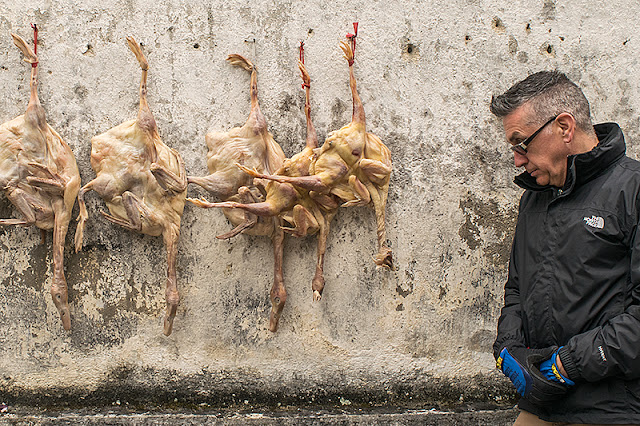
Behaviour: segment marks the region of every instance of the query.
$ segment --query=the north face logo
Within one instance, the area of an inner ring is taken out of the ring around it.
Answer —
[[[594,216],[589,217],[591,218],[585,217],[583,219],[587,225],[591,227],[599,229],[603,229],[604,227],[604,220],[602,217]]]

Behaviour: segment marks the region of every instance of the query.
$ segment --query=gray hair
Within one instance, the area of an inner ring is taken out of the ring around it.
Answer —
[[[587,133],[594,133],[593,126],[591,119],[589,103],[581,89],[564,74],[558,71],[541,71],[530,76],[514,85],[503,94],[492,97],[490,108],[491,112],[498,117],[504,117],[510,114],[525,103],[530,103],[535,117],[530,118],[540,124],[554,116],[564,112],[570,113],[576,120],[578,128]]]

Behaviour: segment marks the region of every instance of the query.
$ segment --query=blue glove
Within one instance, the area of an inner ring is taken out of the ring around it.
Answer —
[[[511,381],[514,385],[517,391],[521,396],[525,396],[530,392],[532,384],[532,378],[526,368],[511,355],[506,347],[501,351],[496,364],[498,369],[500,369]]]
[[[567,392],[568,387],[555,381],[548,380],[539,369],[540,364],[549,358],[551,354],[557,352],[557,347],[551,347],[543,349],[530,349],[522,347],[514,347],[507,349],[506,347],[501,350],[497,360],[497,367],[511,380],[519,394],[531,402],[536,405],[543,406],[551,402],[555,402]]]
[[[576,382],[574,382],[560,373],[559,369],[556,362],[558,355],[559,348],[552,354],[550,359],[543,361],[540,365],[540,370],[546,379],[561,383],[567,386],[574,386]]]

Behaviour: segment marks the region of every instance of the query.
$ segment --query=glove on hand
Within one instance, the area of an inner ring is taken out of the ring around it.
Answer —
[[[564,384],[566,386],[572,386],[576,383],[561,374],[559,369],[556,363],[558,356],[558,352],[561,347],[553,353],[549,359],[545,361],[540,364],[540,370],[545,377],[549,380]]]
[[[512,382],[515,386],[518,393],[531,402],[537,405],[543,405],[548,402],[554,401],[567,392],[567,387],[553,381],[548,380],[537,367],[543,362],[551,357],[551,355],[557,351],[558,347],[551,347],[544,349],[513,348],[509,349],[505,347],[501,351],[497,361],[497,366]]]

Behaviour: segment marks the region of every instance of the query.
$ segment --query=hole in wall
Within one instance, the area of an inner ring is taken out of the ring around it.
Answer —
[[[553,45],[547,42],[545,42],[540,48],[540,52],[545,55],[555,57],[556,54],[555,49]]]
[[[408,39],[404,38],[401,45],[402,52],[401,54],[404,59],[409,60],[415,60],[419,58],[420,50],[418,45],[411,42]]]
[[[82,54],[86,56],[95,56],[95,55],[92,44],[91,46],[91,43],[87,43],[86,45],[86,49],[85,50]]]
[[[505,27],[502,20],[498,17],[494,17],[492,21],[492,26],[495,31],[499,32],[503,32],[505,31]]]

